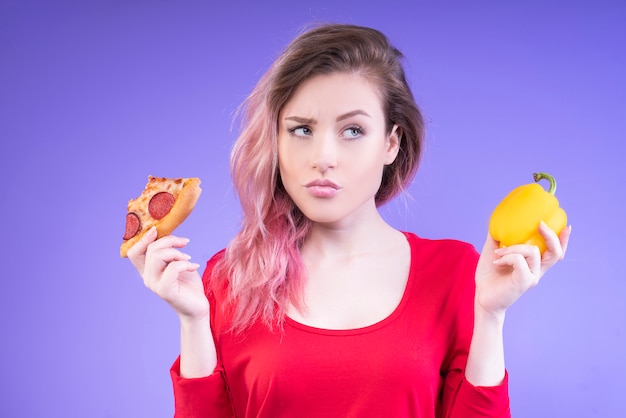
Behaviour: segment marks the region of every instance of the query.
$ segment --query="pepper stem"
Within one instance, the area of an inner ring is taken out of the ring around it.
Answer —
[[[533,177],[535,182],[538,182],[543,179],[547,179],[549,181],[550,185],[548,192],[549,193],[553,195],[555,194],[557,185],[556,186],[556,181],[553,176],[543,172],[539,172],[537,173],[533,173]]]

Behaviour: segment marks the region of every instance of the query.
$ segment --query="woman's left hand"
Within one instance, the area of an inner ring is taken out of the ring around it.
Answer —
[[[546,272],[548,270],[564,257],[570,236],[571,226],[564,228],[559,237],[542,222],[538,228],[547,245],[547,249],[542,256],[537,246],[522,244],[499,249],[498,242],[488,236],[481,253],[476,272],[476,309],[480,309],[483,313],[503,318],[505,311],[523,294],[529,289],[535,286]]]

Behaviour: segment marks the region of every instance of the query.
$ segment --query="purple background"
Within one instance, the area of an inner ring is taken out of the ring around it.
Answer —
[[[532,171],[549,171],[560,181],[557,194],[573,225],[573,239],[566,259],[509,311],[506,327],[507,366],[511,376],[512,409],[515,417],[625,417],[626,292],[624,199],[626,119],[626,3],[619,1],[440,2],[428,1],[265,1],[254,2],[150,1],[0,1],[0,149],[2,265],[0,316],[1,350],[0,416],[12,417],[171,417],[172,397],[168,368],[178,353],[178,323],[171,309],[145,288],[129,262],[118,257],[127,200],[140,194],[149,174],[160,176],[199,176],[205,190],[195,211],[176,233],[191,238],[189,253],[200,263],[226,244],[238,227],[238,206],[230,187],[227,160],[234,134],[231,124],[233,112],[282,47],[307,23],[318,21],[346,22],[372,26],[386,32],[407,57],[408,76],[428,120],[428,144],[420,172],[407,198],[397,200],[383,209],[391,224],[427,237],[454,237],[481,247],[492,208],[511,188],[531,181]]]

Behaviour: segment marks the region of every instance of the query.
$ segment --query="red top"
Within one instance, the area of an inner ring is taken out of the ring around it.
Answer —
[[[219,302],[210,294],[212,328],[218,355],[218,363],[214,374],[204,378],[186,379],[179,377],[179,358],[171,369],[174,388],[176,417],[264,417],[271,418],[290,417],[340,418],[395,417],[445,418],[509,417],[508,375],[499,387],[474,387],[463,377],[472,333],[474,306],[474,276],[478,255],[472,245],[452,240],[429,240],[405,233],[411,247],[411,265],[405,292],[399,304],[392,314],[378,323],[362,328],[347,330],[329,330],[309,327],[287,317],[283,331],[270,332],[263,324],[255,324],[241,336],[227,333],[228,321],[215,306]],[[203,279],[207,280],[219,253],[208,262]]]

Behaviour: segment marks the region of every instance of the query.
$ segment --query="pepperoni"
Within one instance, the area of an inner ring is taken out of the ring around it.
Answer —
[[[141,227],[141,223],[139,217],[134,213],[128,213],[126,216],[126,220],[125,233],[123,239],[127,240],[135,236],[139,232]]]
[[[148,208],[151,217],[158,220],[162,218],[169,213],[173,206],[175,201],[175,199],[173,195],[167,192],[159,192],[152,197],[149,203]]]

